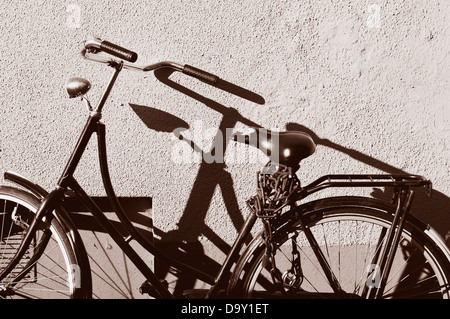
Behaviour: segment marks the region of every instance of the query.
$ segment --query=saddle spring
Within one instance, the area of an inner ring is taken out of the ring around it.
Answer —
[[[280,215],[283,208],[291,203],[296,199],[296,195],[301,188],[299,180],[291,167],[278,164],[275,166],[269,162],[263,169],[257,173],[257,180],[258,186],[256,195],[251,197],[247,202],[248,207],[255,213],[257,217],[264,218],[274,218]]]

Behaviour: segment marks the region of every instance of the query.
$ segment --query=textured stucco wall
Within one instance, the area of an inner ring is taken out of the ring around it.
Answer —
[[[449,5],[447,1],[220,1],[117,1],[47,0],[18,1],[4,0],[0,7],[0,88],[0,170],[16,170],[50,190],[60,174],[86,118],[86,112],[80,102],[66,98],[63,86],[66,79],[73,76],[86,77],[94,85],[89,97],[97,101],[112,72],[103,66],[82,60],[78,54],[81,42],[91,35],[98,36],[139,52],[138,65],[168,60],[197,66],[261,97],[249,100],[210,86],[178,73],[169,77],[185,89],[177,90],[163,83],[150,74],[123,72],[104,110],[104,121],[107,126],[111,172],[118,196],[152,197],[154,225],[167,241],[177,240],[181,234],[189,242],[200,242],[207,254],[219,263],[247,212],[244,201],[254,193],[255,173],[262,162],[243,163],[233,155],[235,151],[253,152],[246,147],[229,142],[227,167],[196,162],[178,163],[174,159],[180,150],[193,151],[188,145],[182,145],[172,132],[175,127],[188,126],[190,130],[181,133],[209,153],[215,130],[233,127],[242,131],[253,125],[283,130],[303,127],[311,133],[319,144],[315,155],[305,160],[298,174],[305,184],[324,174],[346,172],[358,173],[405,172],[428,176],[434,183],[434,198],[415,212],[445,235],[450,228],[449,141],[450,134],[449,81]],[[96,146],[92,143],[77,172],[77,177],[90,193],[102,197],[101,180],[97,172]],[[156,114],[156,122],[149,121]]]

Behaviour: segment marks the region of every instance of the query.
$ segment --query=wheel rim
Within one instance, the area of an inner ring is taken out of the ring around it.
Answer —
[[[371,258],[378,249],[376,243],[382,229],[389,225],[385,219],[356,213],[336,213],[318,220],[311,219],[308,224],[314,235],[333,272],[339,281],[343,290],[347,293],[347,297],[360,297],[367,287],[376,287],[380,279],[376,263],[372,264]],[[437,297],[449,298],[446,275],[428,247],[423,245],[415,239],[411,232],[405,231],[402,236],[386,286],[383,298],[414,298]],[[299,289],[292,289],[298,296],[316,298],[335,296],[304,235],[301,231],[296,239],[301,258],[302,282]],[[244,284],[247,297],[253,298],[257,296],[259,292],[274,289],[269,271],[259,263],[255,269],[248,272],[252,274]],[[293,233],[292,229],[278,242],[285,242],[278,247],[275,259],[277,267],[282,274],[292,273],[292,241],[286,238]],[[261,256],[264,252],[263,243],[260,247]]]

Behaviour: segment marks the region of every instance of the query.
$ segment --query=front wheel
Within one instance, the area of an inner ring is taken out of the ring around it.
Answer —
[[[17,266],[0,281],[0,298],[10,299],[23,298],[29,299],[88,298],[90,294],[89,284],[84,280],[85,276],[82,261],[84,256],[74,248],[73,239],[76,234],[67,230],[56,218],[51,218],[51,221],[42,221],[29,247]],[[0,275],[17,251],[32,220],[40,204],[39,200],[25,191],[5,186],[0,186]],[[40,247],[45,247],[37,260],[34,260]]]
[[[281,216],[282,220],[273,236],[275,244],[275,265],[282,279],[275,284],[271,274],[272,266],[271,262],[262,263],[266,248],[262,235],[255,238],[241,257],[230,282],[229,291],[243,298],[334,298],[372,298],[374,289],[379,288],[380,277],[377,259],[384,245],[387,231],[392,223],[394,207],[377,199],[354,197],[341,197],[324,199],[305,204]],[[409,216],[405,224],[384,291],[382,298],[450,298],[450,272],[448,251],[436,237],[434,233],[415,217]],[[340,292],[336,293],[336,284],[330,284],[329,276],[323,269],[324,263],[319,262],[302,228],[302,222],[304,227],[310,229],[331,272],[340,287]]]

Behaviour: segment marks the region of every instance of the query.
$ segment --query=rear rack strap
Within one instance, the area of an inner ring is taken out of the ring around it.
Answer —
[[[431,196],[432,184],[430,180],[418,175],[396,175],[384,174],[376,175],[354,174],[349,175],[339,174],[337,175],[325,175],[301,189],[300,193],[302,196],[306,196],[325,188],[334,187],[417,187],[424,186],[428,195]]]

